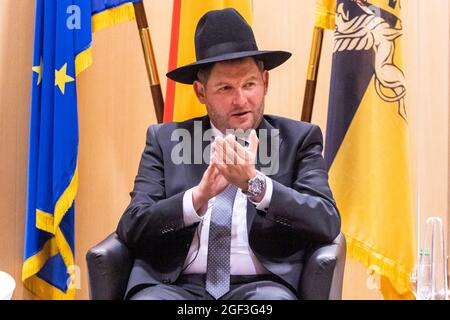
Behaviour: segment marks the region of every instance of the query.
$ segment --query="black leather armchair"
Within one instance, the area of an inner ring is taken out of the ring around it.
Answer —
[[[100,243],[89,250],[86,256],[88,269],[90,298],[94,300],[121,300],[124,296],[128,280],[133,263],[132,257],[127,247],[120,241],[115,233],[113,233]],[[332,244],[319,246],[311,249],[307,256],[298,290],[301,299],[312,300],[337,300],[341,299],[342,293],[342,288],[346,251],[346,243],[343,234],[340,234]]]

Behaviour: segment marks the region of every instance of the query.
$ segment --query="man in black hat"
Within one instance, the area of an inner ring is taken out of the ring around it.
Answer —
[[[327,174],[322,154],[322,134],[317,126],[275,116],[264,115],[264,99],[268,89],[269,71],[290,58],[290,53],[282,51],[259,51],[252,30],[239,13],[234,8],[207,12],[198,23],[195,36],[197,62],[169,71],[168,77],[181,83],[192,84],[197,97],[207,108],[207,116],[183,122],[149,126],[147,140],[136,179],[131,202],[120,221],[117,231],[118,235],[132,250],[135,260],[125,297],[133,299],[231,299],[235,300],[296,299],[305,251],[313,243],[330,243],[340,232],[340,218],[327,181]]]

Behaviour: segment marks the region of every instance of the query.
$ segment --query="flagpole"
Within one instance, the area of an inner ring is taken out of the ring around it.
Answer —
[[[324,29],[316,26],[314,28],[309,60],[306,85],[304,96],[302,112],[301,121],[311,122],[315,96],[317,80],[318,73],[320,61],[320,57],[321,53]]]
[[[156,60],[154,54],[151,38],[144,6],[143,1],[133,3],[135,12],[136,20],[141,40],[149,81],[155,112],[158,123],[162,123],[163,119],[164,102],[157,69]]]

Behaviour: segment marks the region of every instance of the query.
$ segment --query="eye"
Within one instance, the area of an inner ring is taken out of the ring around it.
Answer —
[[[249,89],[254,87],[256,84],[255,82],[249,82],[247,83],[246,83],[244,87]]]
[[[222,86],[224,87],[220,87],[219,90],[219,91],[224,92],[226,92],[230,90],[231,88],[231,86]]]

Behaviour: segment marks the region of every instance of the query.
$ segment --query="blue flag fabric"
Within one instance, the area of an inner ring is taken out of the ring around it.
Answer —
[[[46,299],[73,299],[75,295],[76,283],[80,280],[75,278],[77,269],[74,263],[74,200],[77,192],[78,180],[77,160],[78,156],[78,131],[76,77],[92,63],[91,52],[92,32],[119,22],[130,20],[134,18],[133,0],[36,0],[35,32],[33,64],[29,151],[27,203],[22,279],[26,287],[39,297]]]

